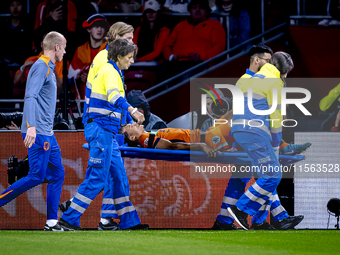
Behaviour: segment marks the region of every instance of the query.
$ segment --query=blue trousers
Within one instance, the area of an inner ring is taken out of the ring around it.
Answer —
[[[129,186],[122,158],[114,134],[102,128],[97,123],[93,122],[85,126],[85,138],[89,145],[89,158],[87,170],[84,181],[79,187],[73,199],[69,209],[62,215],[63,219],[72,225],[79,226],[80,221],[80,217],[85,211],[93,200],[104,187],[103,203],[101,213],[102,217],[117,217],[121,219],[120,228],[125,229],[139,224],[140,220],[137,212],[129,199]]]
[[[54,135],[51,136],[37,135],[35,142],[32,147],[28,149],[29,171],[27,176],[22,178],[14,183],[0,195],[0,207],[11,201],[21,194],[30,189],[44,182],[44,178],[48,181],[47,190],[47,219],[58,219],[58,209],[65,173],[61,158],[61,151]],[[24,139],[25,139],[26,134],[22,134]]]
[[[240,145],[252,160],[252,165],[257,169],[258,179],[237,201],[235,204],[238,208],[249,215],[253,215],[261,210],[265,211],[269,210],[271,204],[270,199],[276,195],[276,189],[282,177],[282,174],[278,159],[272,147],[270,140],[257,134],[245,132],[235,132],[233,135],[238,144]],[[255,222],[257,223],[262,223],[263,222]]]
[[[235,205],[239,198],[244,194],[246,185],[252,177],[252,173],[245,173],[235,172],[230,179],[228,184],[226,188],[222,203],[220,212],[216,219],[220,222],[227,224],[232,224],[234,221],[227,209],[229,207]],[[274,221],[285,219],[289,217],[288,213],[282,205],[277,194],[276,190],[275,190],[269,200],[256,213],[252,219],[252,223],[263,223],[266,219],[270,209]],[[236,164],[237,170],[240,170],[240,166]]]

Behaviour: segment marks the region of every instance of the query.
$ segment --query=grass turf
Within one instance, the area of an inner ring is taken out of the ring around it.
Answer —
[[[24,231],[9,231],[5,230],[0,232],[0,255],[15,254],[79,254],[83,255],[88,254],[179,254],[256,254],[264,255],[269,254],[333,254],[340,254],[340,232],[333,230],[263,231],[230,231],[166,230],[131,231],[98,231],[64,232]]]

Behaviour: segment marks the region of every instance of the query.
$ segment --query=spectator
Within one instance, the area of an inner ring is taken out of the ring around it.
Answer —
[[[35,29],[42,25],[45,20],[49,18],[49,22],[53,22],[62,23],[63,9],[62,11],[63,5],[63,0],[44,0],[38,5],[36,14]],[[77,10],[75,5],[72,1],[68,0],[68,7],[67,11],[68,15],[67,20],[67,29],[70,31],[75,32],[77,19]]]
[[[138,109],[138,111],[144,115],[145,121],[141,124],[144,126],[144,130],[148,132],[152,130],[166,128],[167,126],[163,120],[150,112],[150,107],[147,101],[147,100],[141,90],[131,90],[127,95],[127,100],[130,105]]]
[[[73,58],[69,68],[69,78],[75,79],[75,83],[79,90],[80,95],[81,99],[85,98],[86,81],[87,79],[89,68],[94,58],[98,52],[106,48],[107,44],[105,40],[105,36],[109,28],[109,24],[104,16],[99,14],[94,14],[87,19],[83,24],[83,28],[86,28],[88,32],[90,37],[88,41],[84,44],[78,47]]]
[[[234,47],[250,38],[250,34],[251,28],[249,15],[247,11],[242,9],[241,4],[240,6],[240,1],[228,0],[217,0],[216,2],[218,9],[213,13],[229,14],[229,36],[230,48]],[[224,27],[227,28],[227,26],[225,23]]]
[[[0,46],[2,50],[0,52],[0,72],[2,83],[7,85],[2,87],[2,93],[1,98],[12,98],[12,84],[14,75],[17,69],[21,66],[24,61],[32,52],[32,38],[31,36],[33,28],[30,27],[30,23],[24,13],[24,0],[10,0],[9,3],[9,10],[10,14],[9,18],[4,21],[6,22],[1,22],[2,33],[4,37],[0,42]]]
[[[329,8],[329,14],[332,18],[331,20],[329,19],[325,19],[319,22],[318,24],[321,25],[340,25],[340,0],[331,0]]]
[[[209,117],[208,119],[204,121],[200,130],[203,132],[207,131],[212,125],[213,127],[213,120],[215,119],[219,119],[221,116],[215,114],[212,109],[212,105],[214,101],[215,100],[218,105],[220,105],[219,101],[219,97],[221,99],[223,106],[227,108],[228,109],[227,112],[231,110],[232,108],[232,102],[230,98],[224,96],[223,92],[219,89],[215,89],[218,95],[217,95],[211,90],[209,90],[210,94],[208,92],[207,97],[207,114]],[[210,98],[212,97],[209,95],[211,95],[215,98]]]
[[[136,61],[147,61],[160,60],[163,50],[165,43],[170,34],[170,30],[162,25],[160,19],[161,19],[159,9],[160,11],[160,4],[155,0],[149,0],[145,2],[144,9],[142,25],[138,27],[135,32],[133,42],[138,46],[138,50],[137,57]]]
[[[16,65],[18,68],[31,53],[32,49],[32,38],[31,34],[33,29],[29,26],[30,24],[27,19],[24,13],[23,0],[11,0],[9,5],[10,17],[1,26],[3,30],[3,35],[5,35],[6,39],[1,40],[1,60],[5,62],[10,65]]]
[[[209,18],[210,9],[208,0],[192,0],[188,6],[188,11],[191,13],[187,20],[181,22],[177,25],[175,27],[165,44],[163,52],[165,59],[170,61],[172,63],[169,68],[174,69],[178,72],[185,70],[203,60],[206,60],[224,51],[226,42],[225,31],[222,26],[218,21]]]

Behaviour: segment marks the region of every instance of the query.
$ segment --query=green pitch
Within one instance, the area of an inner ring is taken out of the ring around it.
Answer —
[[[210,231],[205,230],[201,231],[191,230],[151,230],[147,231],[115,231],[110,232],[100,231],[66,232],[20,231],[0,231],[0,255],[15,254],[60,254],[64,255],[69,254],[75,255],[96,254],[94,255],[109,254],[115,255],[120,254],[191,254],[235,254],[240,255],[245,254],[254,255],[279,254],[286,255],[290,254],[294,255],[301,254],[325,254],[329,255],[340,254],[340,231],[332,230],[262,231]]]

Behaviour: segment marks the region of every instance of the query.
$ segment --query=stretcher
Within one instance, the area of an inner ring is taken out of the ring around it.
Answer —
[[[224,152],[220,154],[218,152],[216,157],[208,158],[206,153],[202,151],[195,151],[173,150],[155,149],[151,149],[132,147],[122,146],[119,148],[122,154],[122,157],[136,158],[140,158],[154,160],[179,161],[206,162],[220,163],[229,164],[235,164],[250,165],[251,161],[246,152]],[[284,166],[290,165],[296,163],[305,159],[305,155],[279,155],[280,163]]]
[[[215,163],[232,164],[251,165],[251,160],[245,152],[224,152],[220,154],[218,152],[216,157],[212,157],[208,158],[206,153],[202,151],[194,151],[176,150],[154,149],[149,149],[136,147],[120,146],[119,148],[123,157],[136,158],[140,158],[152,160],[179,161],[188,161],[200,163],[207,162],[207,163],[211,162]],[[305,155],[280,155],[279,158],[280,164],[284,166],[290,165],[296,163],[305,159]],[[88,149],[88,143],[83,144],[83,148]]]

